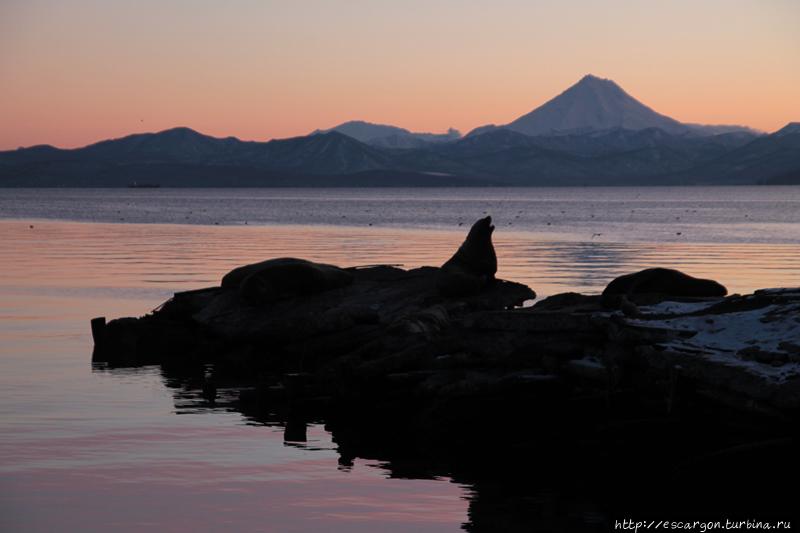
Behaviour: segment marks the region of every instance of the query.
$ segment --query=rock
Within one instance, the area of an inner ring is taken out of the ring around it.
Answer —
[[[474,223],[466,238],[455,254],[441,267],[440,278],[437,286],[442,293],[448,296],[457,296],[475,293],[494,280],[497,269],[497,260],[491,237],[494,229],[490,215]]]
[[[716,281],[704,279],[695,278],[677,270],[662,268],[651,268],[634,273],[621,276],[610,282],[603,292],[604,303],[616,303],[620,296],[653,295],[680,297],[721,297],[727,295],[727,289]]]
[[[222,280],[222,289],[238,288],[244,300],[253,305],[261,305],[285,298],[318,293],[326,290],[343,287],[353,283],[353,273],[339,267],[292,258],[277,258],[237,268],[225,275]]]
[[[448,326],[450,319],[447,309],[440,305],[424,309],[412,315],[404,316],[390,326],[390,330],[394,330],[401,331],[408,334],[426,334],[430,335],[442,330]]]
[[[788,354],[780,352],[773,352],[766,350],[764,350],[756,346],[752,346],[739,350],[736,354],[744,360],[754,360],[760,363],[769,364],[776,366],[780,366],[786,363],[789,359]]]
[[[589,296],[571,292],[553,295],[540,301],[533,305],[533,309],[540,311],[568,311],[572,312],[583,311],[596,311],[600,310],[600,298],[597,296]]]
[[[778,348],[787,352],[791,354],[800,354],[800,344],[796,344],[791,342],[784,341],[779,343]]]
[[[725,294],[725,288],[711,280],[699,280],[673,270],[651,269],[613,280],[603,295],[615,299],[616,310],[610,312],[600,295],[588,296],[572,293],[555,295],[531,307],[518,308],[536,295],[527,286],[496,279],[497,260],[492,244],[491,218],[478,220],[456,254],[440,268],[422,267],[406,270],[386,265],[346,269],[287,257],[238,268],[223,278],[222,286],[183,292],[141,319],[93,320],[96,349],[94,360],[114,365],[161,364],[176,369],[213,364],[215,376],[255,381],[268,397],[297,408],[316,398],[331,398],[323,403],[341,415],[351,403],[376,406],[404,416],[422,415],[430,406],[443,415],[452,407],[459,415],[466,411],[453,398],[467,398],[477,406],[489,398],[506,407],[533,400],[549,406],[562,393],[579,412],[604,395],[638,409],[640,399],[663,409],[663,395],[673,390],[670,371],[678,365],[697,388],[750,413],[757,409],[800,410],[800,388],[788,377],[799,372],[800,333],[794,321],[800,308],[800,290],[688,301],[691,297]],[[269,388],[278,375],[308,376],[311,387],[291,387],[287,381],[277,392]],[[538,375],[555,375],[560,383],[557,391],[540,387]],[[676,294],[685,298],[648,308],[645,302]],[[443,397],[455,403],[441,404]]]
[[[620,301],[620,309],[625,316],[632,317],[637,317],[641,316],[641,313],[636,305],[632,302],[625,296],[621,296]]]
[[[574,376],[591,381],[603,383],[608,382],[610,378],[609,370],[602,362],[588,358],[570,360],[565,363],[563,368],[565,372]]]
[[[206,400],[211,403],[215,403],[217,396],[217,388],[212,378],[207,376],[204,380],[202,387],[202,397]]]

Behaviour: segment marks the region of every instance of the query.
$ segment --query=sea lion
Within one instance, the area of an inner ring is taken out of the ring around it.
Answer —
[[[351,272],[332,265],[323,264],[295,258],[278,258],[236,268],[223,277],[221,286],[227,289],[238,289],[244,300],[253,305],[268,303],[282,298],[312,294],[349,285],[354,280]]]
[[[604,303],[612,303],[626,299],[631,296],[642,295],[651,295],[681,297],[721,297],[727,295],[727,289],[719,283],[713,280],[696,278],[674,269],[660,268],[651,268],[634,273],[620,276],[611,281],[602,293]]]
[[[454,296],[468,294],[476,292],[494,280],[497,269],[497,259],[491,238],[495,228],[492,224],[491,215],[475,222],[471,228],[465,240],[453,256],[441,266],[438,286],[440,291],[445,295]]]

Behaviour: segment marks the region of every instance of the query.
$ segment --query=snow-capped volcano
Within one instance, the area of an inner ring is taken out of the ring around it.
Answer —
[[[555,133],[613,129],[618,128],[633,130],[657,128],[670,133],[680,133],[688,131],[688,127],[678,121],[654,111],[631,96],[612,80],[604,79],[592,75],[588,75],[562,93],[531,112],[513,121],[505,127],[528,135],[543,135]]]
[[[612,80],[587,75],[557,96],[525,115],[506,125],[498,127],[533,136],[573,133],[583,133],[616,129],[637,130],[656,128],[671,134],[711,135],[733,131],[746,131],[750,133],[758,133],[748,128],[737,126],[710,126],[683,123],[655,111],[634,98]],[[483,126],[470,133],[475,134],[493,129],[498,126]]]

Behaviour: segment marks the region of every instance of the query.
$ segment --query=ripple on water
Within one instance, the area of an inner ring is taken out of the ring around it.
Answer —
[[[90,367],[91,340],[86,319],[96,315],[125,316],[145,314],[175,291],[211,285],[234,266],[277,256],[296,256],[347,266],[398,262],[407,267],[441,264],[460,244],[465,230],[306,226],[180,226],[36,221],[32,230],[28,221],[0,220],[0,353],[3,365],[0,382],[0,472],[0,528],[11,531],[38,530],[122,531],[186,529],[186,509],[190,509],[193,531],[256,530],[266,518],[278,531],[331,532],[406,531],[411,526],[421,532],[458,531],[467,517],[467,489],[444,480],[387,480],[381,468],[362,460],[340,471],[331,437],[318,426],[310,428],[310,446],[284,446],[281,429],[255,426],[235,413],[199,411],[193,392],[166,378],[156,366],[123,373]],[[566,291],[599,292],[614,276],[649,266],[671,266],[699,276],[717,278],[737,293],[768,286],[800,285],[800,252],[795,244],[728,242],[717,243],[614,241],[520,231],[499,230],[495,234],[501,276],[531,285],[542,296]]]

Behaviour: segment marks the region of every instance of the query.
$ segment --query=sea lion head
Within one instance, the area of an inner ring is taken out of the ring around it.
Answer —
[[[475,239],[490,237],[495,228],[492,224],[492,220],[491,216],[487,216],[487,217],[477,220],[471,228],[467,237],[467,241]]]

